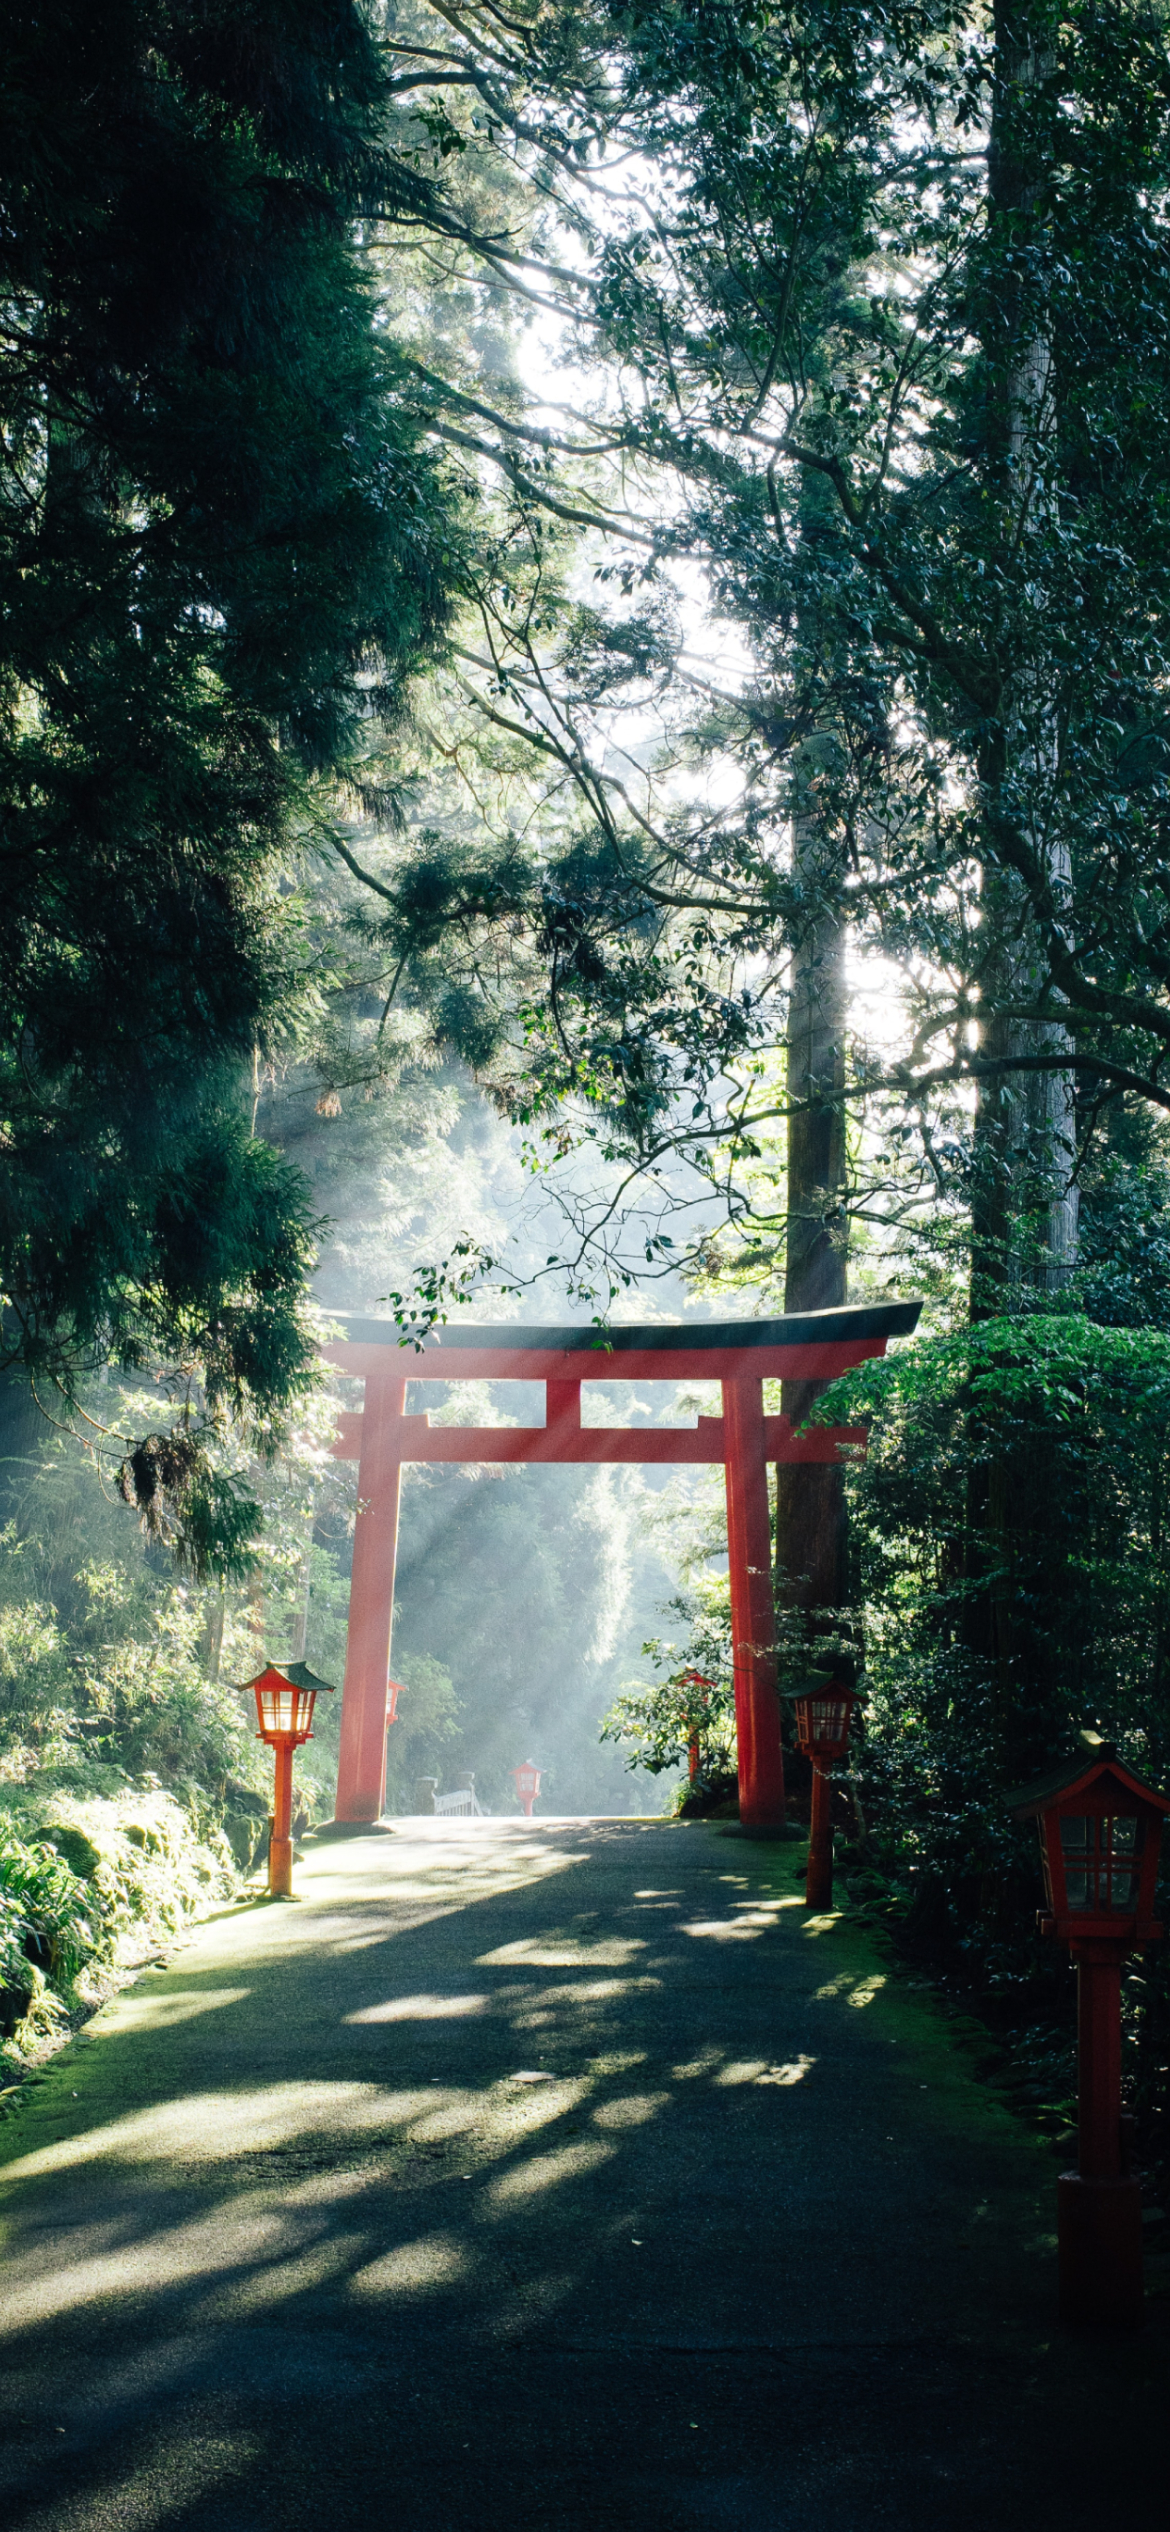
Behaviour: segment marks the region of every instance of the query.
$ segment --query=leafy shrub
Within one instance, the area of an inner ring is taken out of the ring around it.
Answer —
[[[0,2016],[5,2039],[24,2049],[67,2012],[94,2002],[102,1977],[178,1928],[191,1915],[235,1888],[235,1869],[230,1847],[210,1818],[200,1820],[163,1789],[125,1789],[98,1795],[35,1779],[24,1787],[3,1787],[8,1817],[0,1819]]]
[[[983,1323],[913,1345],[836,1383],[816,1410],[819,1419],[870,1423],[869,1457],[849,1478],[857,1619],[866,1644],[865,1703],[854,1766],[867,1835],[862,1863],[911,1942],[958,1967],[1042,2053],[1067,2049],[1075,1989],[1063,1949],[1036,1936],[1035,1916],[1042,1894],[1034,1828],[1015,1824],[1005,1798],[1015,1784],[1074,1749],[1082,1728],[1100,1731],[1135,1769],[1160,1785],[1170,1784],[1170,1335],[1152,1326],[1102,1326],[1070,1309]],[[1170,1961],[1156,1953],[1126,1980],[1127,2086],[1149,2143],[1170,2118]]]
[[[652,1639],[643,1644],[643,1653],[662,1676],[652,1682],[627,1681],[601,1722],[599,1738],[625,1746],[627,1768],[657,1775],[689,1764],[692,1748],[696,1748],[703,1780],[723,1777],[734,1763],[735,1727],[727,1577],[715,1577],[672,1599],[668,1608],[685,1630],[685,1649],[673,1640]]]
[[[80,1969],[103,1948],[104,1930],[90,1900],[86,1884],[50,1846],[22,1841],[6,1831],[0,1833],[0,2024],[6,2038],[19,2037],[39,2004],[41,2027],[61,2017],[63,1992],[68,1994]]]

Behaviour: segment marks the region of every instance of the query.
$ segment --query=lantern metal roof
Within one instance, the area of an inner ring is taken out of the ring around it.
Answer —
[[[238,1684],[235,1693],[247,1693],[271,1675],[302,1691],[337,1693],[335,1684],[326,1681],[318,1675],[304,1662],[290,1662],[281,1664],[266,1662],[261,1671],[245,1682]]]
[[[1170,1798],[1161,1794],[1119,1759],[1113,1744],[1086,1733],[1081,1753],[1006,1796],[1007,1805],[1018,1819],[1032,1816],[1065,1796],[1074,1798],[1090,1790],[1107,1776],[1112,1778],[1126,1794],[1163,1814],[1170,1814]]]

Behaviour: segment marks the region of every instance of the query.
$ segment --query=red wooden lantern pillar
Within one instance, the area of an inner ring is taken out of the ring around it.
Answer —
[[[1107,2328],[1135,2327],[1143,2317],[1140,2185],[1127,2173],[1122,2142],[1120,1971],[1125,1952],[1162,1936],[1153,1915],[1163,1820],[1170,1802],[1132,1773],[1108,1745],[1086,1734],[1087,1753],[1010,1798],[1016,1817],[1037,1817],[1049,1911],[1039,1919],[1042,1931],[1068,1942],[1078,1978],[1078,2168],[1058,2180],[1058,2229],[1061,2317],[1066,2323]]]
[[[243,1686],[238,1693],[254,1695],[259,1727],[257,1736],[273,1749],[275,1757],[275,1786],[273,1822],[269,1845],[269,1896],[289,1898],[292,1894],[292,1838],[291,1831],[293,1751],[312,1737],[312,1723],[317,1693],[335,1693],[303,1663],[291,1663],[283,1670],[271,1665]]]
[[[833,1895],[833,1854],[831,1812],[831,1768],[847,1747],[852,1713],[857,1700],[854,1691],[844,1679],[829,1677],[815,1681],[793,1698],[799,1747],[811,1759],[812,1775],[809,1854],[806,1882],[806,1906],[821,1912],[831,1907]]]
[[[288,1897],[292,1896],[292,1857],[291,1812],[293,1752],[296,1744],[291,1738],[282,1737],[273,1741],[275,1760],[274,1814],[269,1846],[269,1895]]]

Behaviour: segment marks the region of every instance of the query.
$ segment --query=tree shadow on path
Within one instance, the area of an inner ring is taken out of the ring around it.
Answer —
[[[233,1909],[198,1929],[167,1971],[139,1980],[48,2070],[4,2135],[6,2523],[24,2532],[288,2532],[391,2521],[406,2528],[648,2526],[868,2532],[870,2525],[1100,2528],[1154,2469],[1159,2350],[1149,2333],[1115,2347],[1062,2338],[1055,2325],[1053,2160],[974,2084],[929,2005],[899,1989],[859,1928],[804,1914],[788,1848],[750,1846],[701,1823],[423,1823],[310,1851],[295,1907]]]

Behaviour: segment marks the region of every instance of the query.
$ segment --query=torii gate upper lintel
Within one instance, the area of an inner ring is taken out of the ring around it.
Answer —
[[[358,1490],[336,1809],[338,1822],[373,1823],[381,1815],[385,1791],[386,1712],[402,1466],[413,1463],[721,1464],[725,1465],[741,1822],[759,1831],[779,1829],[784,1820],[784,1786],[775,1665],[767,1463],[835,1463],[843,1446],[864,1447],[865,1428],[821,1428],[795,1435],[786,1417],[764,1414],[763,1380],[828,1380],[885,1352],[889,1338],[913,1331],[922,1304],[912,1301],[841,1308],[765,1321],[637,1326],[532,1328],[478,1325],[440,1328],[419,1351],[408,1351],[397,1323],[350,1318],[346,1338],[325,1347],[326,1360],[366,1383],[362,1413],[341,1412],[334,1455],[359,1461]],[[584,1380],[721,1381],[724,1413],[699,1417],[696,1428],[613,1429],[582,1426],[580,1400]],[[430,1425],[429,1416],[405,1413],[406,1382],[426,1379],[542,1380],[546,1391],[545,1425],[480,1428]]]

